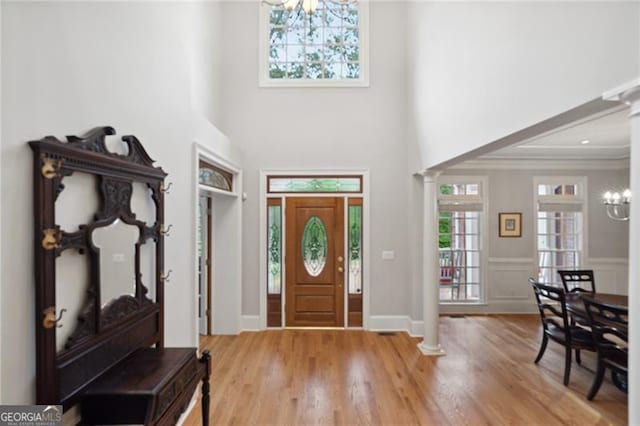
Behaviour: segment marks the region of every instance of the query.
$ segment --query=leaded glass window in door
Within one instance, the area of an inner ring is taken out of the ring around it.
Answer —
[[[301,250],[303,258],[303,264],[308,274],[313,277],[319,276],[322,272],[327,261],[328,245],[327,231],[325,226],[320,218],[316,216],[311,216],[305,225],[302,235]]]
[[[268,294],[281,294],[282,260],[282,207],[278,204],[268,205],[268,220],[267,241],[268,265],[267,269],[268,279]]]
[[[348,210],[348,252],[347,256],[348,262],[348,288],[350,294],[358,294],[362,293],[362,205],[349,205]]]

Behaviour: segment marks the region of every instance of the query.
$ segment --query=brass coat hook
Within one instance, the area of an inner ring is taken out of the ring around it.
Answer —
[[[53,249],[58,248],[61,237],[61,231],[51,228],[43,230],[43,236],[41,244],[44,249],[48,251]]]
[[[47,179],[52,179],[58,175],[60,170],[62,166],[62,160],[58,159],[48,158],[43,158],[43,164],[41,170],[41,175]]]
[[[54,327],[61,328],[62,324],[58,325],[56,324],[62,320],[63,315],[67,310],[62,308],[59,315],[56,319],[56,310],[54,306],[47,308],[43,311],[43,328],[50,329]]]
[[[169,194],[170,192],[170,188],[172,187],[173,183],[174,182],[170,182],[165,188],[164,183],[165,182],[162,182],[160,190],[162,193]]]
[[[170,236],[170,231],[172,227],[171,223],[167,228],[164,227],[164,223],[161,227],[160,232],[161,235],[164,236]]]
[[[169,270],[166,274],[161,276],[161,282],[162,280],[165,284],[166,283],[170,282],[169,278],[172,272],[172,271],[170,268]]]

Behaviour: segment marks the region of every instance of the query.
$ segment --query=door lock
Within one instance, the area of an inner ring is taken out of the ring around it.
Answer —
[[[337,260],[339,261],[337,262],[343,262],[343,260],[344,260],[342,256],[338,256]]]

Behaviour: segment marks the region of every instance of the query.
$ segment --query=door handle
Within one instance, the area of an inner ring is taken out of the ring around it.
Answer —
[[[339,266],[338,268],[338,272],[342,273],[344,271],[343,267]]]
[[[338,256],[337,260],[339,261],[337,262],[343,262],[343,260],[344,260],[342,256]]]

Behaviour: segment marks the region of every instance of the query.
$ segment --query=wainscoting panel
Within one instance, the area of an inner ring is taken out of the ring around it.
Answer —
[[[530,258],[490,258],[487,278],[487,292],[488,296],[487,300],[490,305],[494,301],[499,301],[502,306],[508,305],[508,301],[514,301],[533,300],[533,292],[528,282],[528,278],[533,276],[534,260]]]
[[[587,264],[586,269],[593,269],[595,278],[596,286],[598,292],[619,294],[628,294],[628,258],[589,258]]]

